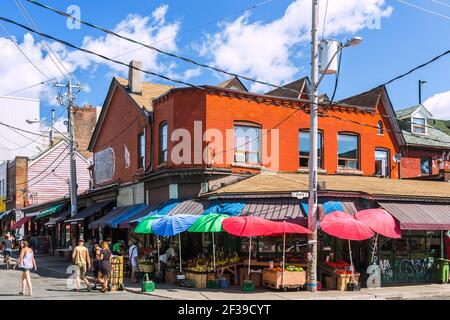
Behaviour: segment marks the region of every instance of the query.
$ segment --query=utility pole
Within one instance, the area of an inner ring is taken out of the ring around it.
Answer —
[[[79,84],[73,85],[70,79],[67,84],[55,84],[55,86],[67,88],[67,98],[68,121],[67,119],[68,125],[69,144],[70,152],[70,187],[71,209],[71,217],[77,214],[77,187],[76,170],[76,166],[74,142],[73,114],[74,99],[73,90],[74,88],[80,91],[83,87]],[[61,95],[58,99],[61,104],[64,105],[64,99]]]
[[[419,98],[419,105],[423,104],[422,103],[422,85],[427,83],[427,81],[423,80],[419,80],[418,82]]]
[[[51,148],[54,144],[54,134],[55,116],[55,111],[54,107],[52,107],[51,112],[51,125],[50,129],[49,144]]]
[[[307,287],[308,291],[317,292],[317,225],[316,216],[318,203],[317,194],[317,170],[318,160],[317,147],[318,143],[317,139],[318,129],[318,39],[317,28],[319,17],[318,4],[318,0],[312,0],[312,17],[311,40],[311,74],[312,90],[310,98],[310,138],[309,161],[309,189],[308,212],[308,227],[313,233],[308,236],[309,244],[307,275]]]

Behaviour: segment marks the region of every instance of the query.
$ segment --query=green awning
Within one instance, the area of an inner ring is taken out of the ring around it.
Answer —
[[[39,219],[44,218],[48,216],[50,216],[58,212],[64,205],[65,204],[61,204],[54,206],[44,210],[37,215],[36,219]]]

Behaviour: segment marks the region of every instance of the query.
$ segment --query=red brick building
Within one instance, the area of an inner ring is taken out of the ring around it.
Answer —
[[[300,100],[292,96],[291,90],[274,90],[265,95],[250,93],[236,78],[216,86],[204,86],[197,88],[179,88],[142,82],[139,74],[133,71],[129,75],[129,81],[119,78],[113,79],[89,147],[94,154],[93,178],[95,187],[118,184],[130,189],[122,194],[129,199],[119,203],[159,203],[170,198],[189,198],[265,169],[284,172],[307,172],[309,153],[309,106],[306,99],[309,89],[309,81],[305,78],[285,86],[303,92]],[[331,106],[324,100],[320,107],[319,130],[319,165],[321,174],[335,174],[398,177],[398,166],[393,157],[404,143],[394,112],[385,88],[379,88],[344,100],[338,105]]]

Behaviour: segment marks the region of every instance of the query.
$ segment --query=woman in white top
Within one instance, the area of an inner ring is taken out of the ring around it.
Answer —
[[[35,272],[37,270],[37,266],[35,261],[34,254],[33,250],[28,246],[28,241],[23,241],[23,246],[20,253],[19,258],[19,268],[23,271],[22,276],[22,291],[18,294],[25,295],[26,290],[28,287],[29,296],[32,296],[32,286],[31,282],[30,271],[34,268]]]

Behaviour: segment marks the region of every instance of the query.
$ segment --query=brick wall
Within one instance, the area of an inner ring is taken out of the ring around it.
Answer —
[[[27,190],[28,186],[27,182],[28,176],[28,157],[17,157],[12,161],[8,165],[8,188],[6,205],[8,210],[16,208],[16,209],[20,209],[28,206],[28,194]]]
[[[442,151],[434,149],[428,149],[421,147],[408,146],[404,149],[402,153],[401,166],[401,178],[412,178],[424,176],[428,176],[421,173],[421,158],[432,158],[432,175],[437,175],[440,171],[440,165],[438,159],[442,158]],[[445,160],[444,169],[450,170],[450,162]]]
[[[85,107],[76,108],[73,116],[74,124],[74,129],[75,139],[77,146],[78,151],[85,157],[88,159],[92,156],[92,153],[87,150],[93,131],[94,131],[97,119],[97,112],[96,108],[90,105],[83,106]]]

